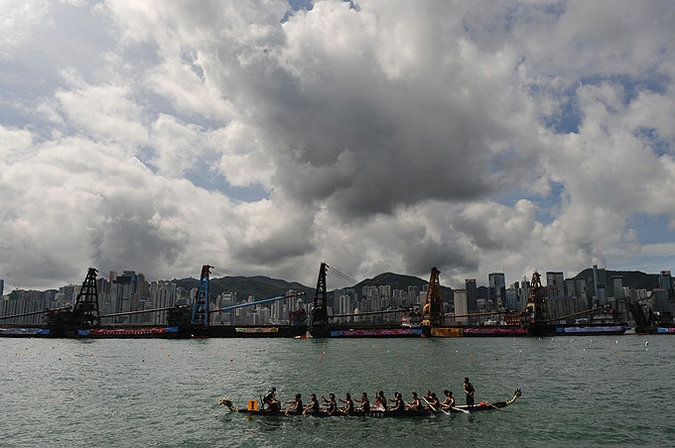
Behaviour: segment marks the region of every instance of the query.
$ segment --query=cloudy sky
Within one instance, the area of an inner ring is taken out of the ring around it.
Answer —
[[[358,281],[387,271],[427,277],[432,265],[442,270],[441,283],[455,288],[471,277],[486,285],[489,272],[505,272],[507,283],[531,276],[533,269],[574,274],[595,264],[608,269],[654,272],[675,267],[675,4],[671,1],[610,1],[472,2],[388,0],[258,1],[0,0],[0,276],[9,288],[45,288],[81,282],[90,266],[102,271],[133,269],[151,279],[198,276],[203,263],[241,275],[265,275],[313,285],[322,260]]]

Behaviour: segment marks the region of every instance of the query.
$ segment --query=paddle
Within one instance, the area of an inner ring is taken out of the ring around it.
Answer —
[[[438,412],[439,409],[437,409],[432,405],[429,402],[426,398],[427,397],[422,397],[423,399],[429,406],[434,412]],[[442,409],[439,410],[446,414],[450,414],[448,412]]]
[[[450,409],[461,412],[466,414],[470,414],[471,413],[467,410],[465,410],[454,406],[450,408]]]

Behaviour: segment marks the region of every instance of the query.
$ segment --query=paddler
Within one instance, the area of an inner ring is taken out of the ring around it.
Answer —
[[[326,404],[326,408],[322,410],[330,415],[334,415],[333,414],[337,409],[336,398],[334,393],[330,393],[329,395],[329,399],[326,399],[322,394],[322,403]]]
[[[293,400],[285,402],[285,404],[290,404],[291,406],[284,411],[285,415],[288,415],[290,413],[298,414],[302,412],[303,408],[303,404],[301,398],[301,394],[299,393],[295,395],[295,400]]]
[[[439,400],[434,392],[431,392],[429,396],[425,398],[425,402],[426,401],[428,405],[426,408],[431,410],[436,411],[439,409],[440,404]]]
[[[365,412],[370,412],[370,403],[366,392],[363,392],[362,395],[361,399],[354,399],[354,401],[358,401],[361,405],[356,409],[356,411]]]
[[[422,406],[419,398],[416,392],[412,392],[411,397],[412,395],[412,401],[410,402],[406,402],[407,407],[408,405],[408,410],[421,410]]]
[[[341,408],[337,410],[345,414],[349,415],[353,412],[354,408],[353,402],[350,393],[346,393],[345,399],[344,400],[340,398],[339,399],[340,402],[345,403],[345,407]]]
[[[455,405],[455,399],[454,399],[452,391],[446,390],[445,389],[444,393],[446,397],[444,401],[441,404],[441,409],[448,410],[452,409]]]
[[[376,403],[382,410],[386,411],[388,406],[387,405],[387,399],[385,396],[383,391],[379,391],[378,395],[376,399]]]
[[[399,392],[395,392],[395,397],[394,399],[390,399],[388,400],[395,403],[394,407],[389,408],[389,412],[404,411],[404,402],[402,398],[402,396]]]
[[[310,403],[308,404],[303,412],[303,414],[314,413],[319,412],[320,408],[320,405],[315,394],[313,392],[311,395]]]

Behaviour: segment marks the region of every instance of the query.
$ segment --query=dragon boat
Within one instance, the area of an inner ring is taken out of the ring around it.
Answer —
[[[462,405],[458,405],[448,410],[428,407],[422,410],[417,410],[387,411],[373,407],[369,412],[354,410],[348,414],[338,411],[331,414],[323,410],[318,412],[299,412],[287,413],[282,409],[264,409],[258,407],[259,402],[256,400],[249,400],[247,408],[239,408],[234,406],[230,398],[220,398],[220,404],[226,406],[231,412],[268,417],[283,417],[300,416],[325,417],[354,416],[359,417],[391,417],[395,418],[414,417],[426,417],[440,414],[463,413],[470,413],[482,411],[496,410],[500,410],[514,403],[518,397],[522,396],[522,389],[517,389],[508,401],[493,402],[479,401],[474,406]]]

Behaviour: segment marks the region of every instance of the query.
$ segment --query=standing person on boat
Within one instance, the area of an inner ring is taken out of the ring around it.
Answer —
[[[276,388],[272,387],[265,395],[262,400],[262,407],[264,411],[264,405],[267,405],[269,411],[279,410],[280,406],[280,402],[276,398]]]
[[[408,410],[421,410],[422,406],[419,398],[416,392],[412,392],[411,397],[412,395],[412,402],[408,402],[404,403],[408,406]]]
[[[466,395],[466,402],[467,406],[473,406],[474,404],[474,398],[475,390],[474,386],[470,383],[469,378],[465,377],[464,380],[463,390]]]
[[[337,409],[339,411],[348,415],[349,415],[354,411],[354,407],[352,399],[350,393],[346,393],[345,399],[344,400],[340,398],[338,400],[343,403],[345,403],[345,407]]]
[[[358,401],[361,405],[355,410],[357,411],[366,412],[370,412],[370,403],[366,392],[363,392],[361,399],[354,399],[354,401]]]
[[[388,406],[387,405],[387,399],[385,396],[383,391],[379,391],[378,395],[376,399],[376,404],[384,411],[386,411]]]
[[[298,414],[302,412],[303,408],[303,404],[301,398],[301,394],[299,393],[295,395],[295,400],[293,400],[285,402],[285,404],[290,404],[291,406],[285,410],[285,415],[288,415],[290,413]]]
[[[329,399],[326,399],[322,394],[322,402],[327,405],[325,409],[323,411],[328,413],[329,415],[333,415],[333,414],[337,409],[336,398],[334,393],[330,393],[329,395]]]
[[[395,397],[394,399],[390,399],[388,400],[395,403],[394,407],[389,408],[389,412],[404,411],[404,402],[402,398],[402,396],[399,392],[395,392]]]
[[[454,399],[452,391],[446,390],[445,389],[444,393],[446,397],[444,401],[441,404],[441,409],[445,410],[449,410],[455,406],[455,399]]]
[[[320,405],[317,399],[316,394],[312,393],[311,396],[310,402],[306,407],[303,412],[303,414],[314,413],[319,412],[320,410]]]

